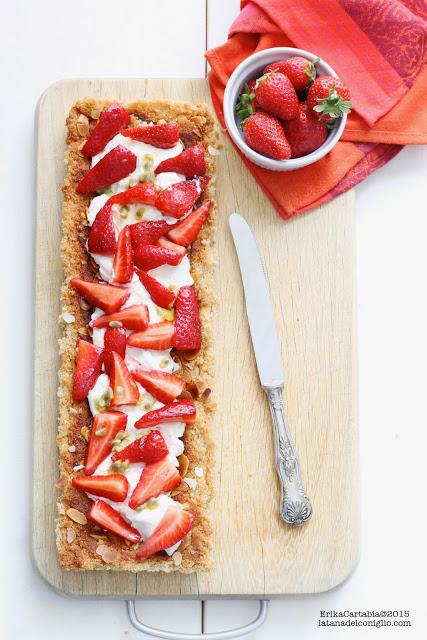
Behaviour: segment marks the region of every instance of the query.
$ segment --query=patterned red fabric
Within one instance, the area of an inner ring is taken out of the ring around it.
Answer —
[[[234,68],[251,53],[274,46],[292,46],[312,51],[330,63],[350,88],[353,105],[342,140],[327,156],[313,166],[289,173],[275,173],[261,169],[241,157],[281,215],[286,218],[324,203],[356,185],[395,156],[405,144],[427,144],[427,35],[427,2],[420,0],[242,0],[241,12],[231,26],[227,43],[205,53],[212,69],[208,76],[215,109],[223,125],[222,102],[225,85]]]

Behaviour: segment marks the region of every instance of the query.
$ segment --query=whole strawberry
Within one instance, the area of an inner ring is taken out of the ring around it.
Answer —
[[[312,112],[316,113],[318,118],[326,122],[333,120],[351,111],[350,93],[348,88],[340,79],[329,76],[317,77],[310,88],[307,97],[307,103],[308,107]]]
[[[236,103],[236,112],[242,121],[254,113],[260,108],[255,98],[255,94],[254,92],[256,83],[256,79],[254,78],[244,85],[244,89],[240,95]]]
[[[286,137],[283,126],[279,120],[270,114],[263,112],[257,112],[246,119],[242,128],[245,139],[249,147],[261,154],[276,159],[287,159],[291,157],[291,148]]]
[[[321,146],[328,136],[328,128],[325,123],[320,121],[308,111],[306,103],[300,103],[297,117],[291,121],[286,122],[284,125],[286,136],[291,147],[291,157],[294,158],[305,156]]]
[[[302,91],[316,78],[316,71],[315,64],[319,61],[319,57],[312,61],[310,61],[301,56],[295,56],[288,59],[270,63],[264,70],[264,74],[268,73],[272,71],[277,71],[287,76],[291,82],[294,88],[298,92]]]
[[[290,120],[294,118],[298,111],[298,97],[288,77],[282,73],[274,71],[264,75],[258,79],[255,88],[255,97],[260,108],[284,120]]]

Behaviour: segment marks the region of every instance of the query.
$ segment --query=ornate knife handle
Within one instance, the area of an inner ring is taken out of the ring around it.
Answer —
[[[265,388],[267,393],[274,426],[276,458],[276,466],[281,485],[280,515],[286,523],[294,525],[303,525],[310,517],[312,513],[312,506],[301,481],[299,463],[296,451],[290,436],[289,429],[282,396],[282,387]]]

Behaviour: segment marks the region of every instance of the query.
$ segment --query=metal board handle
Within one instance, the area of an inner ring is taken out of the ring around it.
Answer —
[[[257,617],[251,622],[243,626],[225,631],[219,632],[195,634],[177,633],[159,629],[146,625],[137,618],[135,604],[135,600],[127,600],[127,610],[130,621],[134,628],[152,637],[161,638],[165,640],[226,640],[243,636],[253,631],[262,625],[266,618],[268,611],[268,607],[269,601],[265,600],[259,600],[260,605]]]

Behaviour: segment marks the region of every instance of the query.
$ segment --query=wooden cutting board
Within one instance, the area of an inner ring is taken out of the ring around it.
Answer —
[[[204,574],[134,574],[113,571],[63,572],[58,565],[54,537],[57,467],[56,439],[59,291],[62,277],[59,253],[62,200],[60,186],[64,175],[65,119],[72,102],[87,95],[128,101],[143,98],[210,102],[206,80],[69,80],[52,85],[41,98],[37,115],[37,197],[34,430],[34,497],[33,544],[34,559],[41,574],[53,587],[69,595],[130,598],[155,597],[205,598],[214,597],[280,597],[287,594],[314,593],[330,589],[345,579],[355,566],[358,554],[358,451],[355,394],[354,269],[353,193],[347,193],[315,212],[284,223],[257,185],[224,135],[224,148],[218,159],[218,255],[217,288],[219,308],[215,321],[217,376],[215,393],[219,408],[211,431],[216,445],[215,496],[212,502],[214,570]],[[306,487],[315,508],[311,521],[303,528],[287,527],[278,517],[279,488],[273,464],[273,436],[267,402],[258,382],[245,313],[240,277],[227,221],[234,210],[244,215],[253,229],[265,261],[281,341],[286,380],[285,394],[292,433],[299,451]]]

